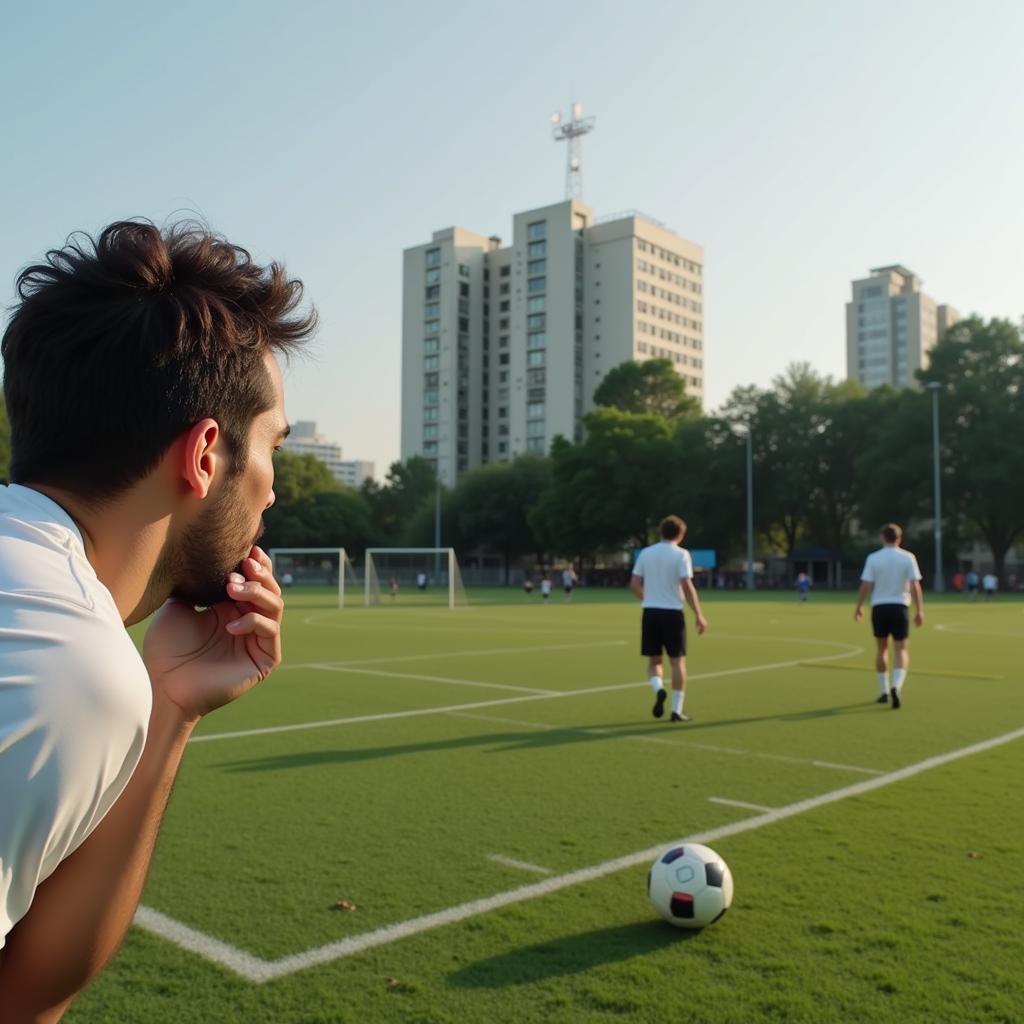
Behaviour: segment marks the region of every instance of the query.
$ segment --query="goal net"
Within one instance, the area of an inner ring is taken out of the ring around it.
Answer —
[[[345,607],[346,599],[351,603],[358,593],[359,587],[351,562],[344,548],[275,548],[268,551],[276,579],[285,590],[295,586],[314,587],[329,587],[337,592],[338,607]]]
[[[366,550],[365,571],[365,602],[367,606],[386,603],[445,606],[449,608],[461,607],[468,604],[454,548],[371,548]]]

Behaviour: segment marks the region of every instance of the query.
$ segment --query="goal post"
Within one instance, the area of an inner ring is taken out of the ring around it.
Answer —
[[[468,603],[457,558],[453,548],[368,548],[365,555],[364,602],[366,606],[377,605],[387,602],[445,605],[450,609],[464,606]]]
[[[336,587],[338,607],[344,608],[347,600],[351,602],[358,589],[358,583],[352,565],[345,548],[294,547],[290,548],[273,548],[268,551],[275,577],[285,589],[293,585],[325,585]]]

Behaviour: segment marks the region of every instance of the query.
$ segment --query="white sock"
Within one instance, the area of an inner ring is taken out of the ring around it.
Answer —
[[[895,669],[893,673],[893,687],[899,695],[906,677],[906,669]]]
[[[884,671],[877,674],[880,690],[883,695],[888,695],[888,675]]]
[[[657,675],[651,675],[649,680],[651,687],[656,695],[663,687],[662,677]]]
[[[672,689],[672,709],[673,713],[680,714],[682,713],[684,698],[684,691]]]

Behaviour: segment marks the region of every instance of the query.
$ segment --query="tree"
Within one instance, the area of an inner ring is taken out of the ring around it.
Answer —
[[[551,447],[552,483],[540,502],[531,522],[553,551],[581,556],[603,548],[616,549],[627,543],[642,547],[648,542],[650,531],[665,513],[672,460],[672,436],[670,423],[658,415],[629,413],[612,408],[598,408],[584,418],[586,433],[583,443],[576,445],[557,438]]]
[[[686,395],[685,384],[669,359],[658,359],[623,362],[608,372],[594,393],[593,400],[596,405],[614,408],[627,413],[657,415],[669,420],[700,415],[700,404],[693,398]]]
[[[438,485],[437,475],[431,462],[420,456],[411,456],[404,462],[394,462],[390,467],[383,486],[371,479],[364,482],[362,492],[372,511],[374,521],[384,543],[390,546],[404,546],[411,533],[412,523],[420,509],[428,503],[433,509]]]
[[[1024,530],[1024,448],[1020,441],[1024,427],[1024,339],[1020,328],[1008,320],[971,317],[954,325],[932,351],[929,369],[918,374],[921,381],[939,383],[944,504],[973,524],[990,547],[997,575],[1003,577],[1006,554]]]
[[[495,550],[503,555],[507,583],[512,558],[538,549],[535,536],[530,524],[529,513],[547,487],[551,472],[549,460],[539,455],[521,455],[509,463],[499,463],[479,467],[464,474],[460,479],[453,495],[456,527],[464,545],[471,548],[477,546]]]

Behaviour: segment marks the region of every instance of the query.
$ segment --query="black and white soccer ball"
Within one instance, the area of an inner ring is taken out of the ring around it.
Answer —
[[[688,843],[671,847],[654,862],[648,875],[648,891],[653,907],[669,923],[680,928],[699,929],[718,921],[730,907],[733,897],[733,879],[728,865],[714,850],[699,844]]]

